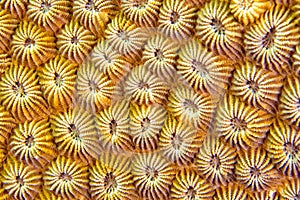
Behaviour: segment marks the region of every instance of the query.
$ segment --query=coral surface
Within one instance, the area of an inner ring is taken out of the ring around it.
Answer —
[[[300,192],[300,0],[0,0],[0,200],[55,200],[180,200],[272,200],[299,199]]]

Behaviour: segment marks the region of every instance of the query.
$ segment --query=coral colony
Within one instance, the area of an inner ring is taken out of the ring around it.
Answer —
[[[300,0],[0,0],[0,200],[210,200],[292,200],[300,198]]]

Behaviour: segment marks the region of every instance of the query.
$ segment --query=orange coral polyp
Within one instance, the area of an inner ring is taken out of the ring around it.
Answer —
[[[130,71],[131,65],[127,60],[126,57],[123,56],[111,46],[107,40],[100,40],[97,45],[93,50],[91,56],[91,61],[95,63],[95,67],[108,76],[112,81],[116,83],[118,82]]]
[[[9,195],[15,199],[34,199],[40,189],[42,185],[42,175],[39,170],[31,166],[25,165],[24,163],[20,162],[15,158],[11,156],[7,158],[7,159],[3,166],[3,168],[1,171],[0,175],[1,175],[0,179],[3,184],[3,188],[7,191]]]
[[[167,110],[173,115],[181,122],[186,123],[204,131],[207,131],[210,126],[212,119],[213,114],[215,111],[216,105],[212,98],[210,94],[204,92],[198,93],[193,91],[192,89],[186,88],[181,85],[172,89],[168,98],[169,101],[167,105]]]
[[[149,105],[151,106],[142,105],[140,106],[136,104],[132,104],[130,108],[130,129],[134,144],[137,151],[141,150],[142,151],[152,151],[158,148],[158,138],[163,125],[165,120],[167,116],[167,112],[162,106],[158,105]]]
[[[212,198],[214,194],[214,190],[208,182],[204,179],[202,179],[195,169],[184,168],[177,172],[177,173],[172,185],[171,190],[170,197],[175,200],[197,199],[212,199]]]
[[[128,79],[125,83],[125,96],[132,100],[132,101],[137,103],[141,105],[144,104],[149,105],[153,103],[155,103],[162,104],[166,98],[166,97],[168,93],[168,88],[166,82],[165,82],[161,79],[153,74],[149,71],[148,71],[146,67],[142,65],[140,65],[133,68],[129,74]]]
[[[172,162],[176,163],[178,166],[182,166],[189,165],[192,161],[195,155],[198,151],[199,146],[202,144],[207,132],[199,131],[188,124],[177,120],[173,116],[169,115],[167,119],[166,119],[159,138],[159,147],[162,154],[166,157]]]
[[[149,70],[155,74],[163,79],[169,80],[173,78],[176,73],[176,69],[175,67],[178,48],[178,47],[175,42],[171,40],[171,39],[160,34],[156,34],[148,39],[147,43],[143,52],[143,55],[142,60],[144,61],[144,65],[149,68]]]
[[[300,132],[293,127],[288,125],[280,119],[276,119],[276,120],[273,124],[270,129],[270,133],[267,137],[265,143],[266,149],[269,153],[269,157],[273,160],[279,170],[284,174],[288,176],[292,176],[299,177],[300,173]]]
[[[231,12],[237,20],[245,25],[252,24],[257,19],[265,12],[271,7],[272,3],[270,0],[243,0],[245,1],[237,0],[231,0],[230,2],[230,6]]]
[[[116,16],[107,27],[105,31],[105,37],[110,44],[111,44],[113,48],[123,55],[125,55],[138,60],[141,58],[142,52],[142,48],[146,42],[149,33],[148,33],[147,29],[137,26],[133,21],[129,20],[127,20],[125,16],[121,13]]]
[[[236,161],[237,154],[236,150],[228,145],[223,143],[220,139],[211,135],[208,135],[205,140],[199,151],[196,155],[195,163],[200,175],[206,178],[210,182],[214,185],[219,186],[224,186],[228,184],[232,178],[234,174],[234,169]]]
[[[90,186],[91,195],[93,199],[121,199],[125,200],[138,199],[138,195],[137,194],[136,189],[133,184],[133,179],[130,168],[130,160],[124,156],[106,152],[101,154],[99,158],[90,168],[89,182]]]
[[[26,11],[28,2],[28,0],[0,0],[0,4],[1,8],[6,10],[10,12],[14,17],[21,19],[25,16]]]
[[[280,98],[279,105],[279,113],[282,119],[284,119],[287,123],[291,125],[300,126],[300,112],[299,108],[300,102],[300,77],[293,75],[289,75],[286,79],[284,84]]]
[[[104,12],[101,4],[104,0],[91,0],[93,1],[87,0],[76,0],[74,1],[73,12],[74,18],[79,21],[82,25],[94,34],[95,36],[99,37],[103,37],[104,30],[106,26],[106,24],[109,18],[108,17],[108,13]],[[108,4],[112,3],[110,2],[112,1],[107,1]]]
[[[124,100],[120,100],[115,102],[108,107],[96,114],[96,126],[101,144],[105,150],[116,152],[124,152],[133,150],[132,138],[130,134],[129,113],[129,103]]]
[[[247,200],[249,197],[249,192],[240,184],[235,182],[231,182],[233,183],[230,183],[226,186],[222,186],[216,189],[216,192],[213,198],[215,200],[232,200],[236,199],[243,200]]]
[[[273,189],[277,187],[277,182],[280,180],[278,171],[273,164],[271,159],[268,156],[266,151],[262,148],[253,149],[253,148],[247,151],[242,151],[237,154],[239,154],[237,162],[235,167],[235,171],[236,179],[240,182],[244,184],[246,188],[250,188],[253,191],[257,191],[259,192],[264,190]]]
[[[249,104],[257,108],[266,110],[272,113],[276,111],[278,103],[280,92],[281,94],[281,88],[283,85],[283,77],[272,71],[263,69],[253,63],[246,61],[245,63],[241,63],[236,69],[233,76],[231,83],[230,91],[233,95],[237,96],[242,99]]]

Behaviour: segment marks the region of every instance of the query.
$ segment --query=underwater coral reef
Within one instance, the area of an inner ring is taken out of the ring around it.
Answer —
[[[194,200],[291,200],[300,199],[300,0],[0,0],[0,200]]]

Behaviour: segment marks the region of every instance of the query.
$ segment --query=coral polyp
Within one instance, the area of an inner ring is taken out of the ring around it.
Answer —
[[[230,3],[230,7],[231,11],[236,19],[241,23],[244,23],[242,24],[246,25],[253,23],[256,20],[265,12],[270,8],[272,4],[270,0],[243,0],[245,1],[237,0],[232,0]]]
[[[74,1],[73,12],[74,18],[80,22],[83,26],[92,32],[95,36],[99,37],[103,36],[103,33],[105,29],[107,21],[108,21],[108,13],[104,12],[103,13],[103,8],[101,3],[105,3],[104,2],[103,0],[76,0]],[[111,1],[105,1],[110,5]]]
[[[187,123],[197,128],[201,129],[205,131],[209,128],[216,105],[211,96],[207,93],[197,93],[190,89],[186,88],[181,85],[172,89],[169,96],[168,101],[167,110],[173,115],[181,122]]]
[[[226,186],[222,186],[216,189],[216,192],[213,198],[215,200],[233,200],[237,199],[242,200],[247,200],[249,196],[248,192],[245,190],[243,186],[238,183],[232,182],[234,183],[230,183]]]
[[[180,166],[189,165],[187,164],[191,163],[194,157],[197,152],[199,147],[202,143],[205,137],[205,132],[199,131],[186,123],[176,120],[173,116],[169,115],[165,122],[159,138],[159,146],[161,151],[163,155],[173,162]]]
[[[147,151],[152,151],[158,147],[158,138],[161,130],[163,126],[165,120],[167,116],[167,112],[162,106],[158,105],[149,105],[151,106],[142,105],[140,106],[136,104],[132,104],[130,111],[130,129],[133,140],[136,150]]]
[[[105,31],[106,36],[105,37],[107,40],[112,46],[115,49],[120,53],[131,57],[135,59],[140,59],[141,55],[141,49],[145,43],[147,39],[148,35],[146,29],[140,27],[130,20],[127,20],[125,16],[122,14],[118,14],[111,22],[107,27]]]
[[[188,1],[184,0],[175,0],[171,1],[167,0],[168,1],[163,1],[162,8],[161,6],[160,11],[158,23],[158,30],[165,35],[172,38],[172,39],[183,40],[187,39],[192,35],[196,20],[196,16],[195,9]]]
[[[198,13],[198,16],[195,36],[203,43],[212,51],[218,54],[229,58],[233,60],[240,60],[243,55],[243,46],[242,27],[234,18],[231,14],[229,8],[229,3],[224,1],[211,0],[205,4],[203,8],[202,7]]]
[[[44,95],[48,103],[51,107],[57,111],[63,111],[72,106],[74,100],[75,82],[77,69],[77,65],[66,59],[60,56],[56,56],[56,57],[45,64],[40,70],[38,74],[39,78],[39,82]]]
[[[271,190],[266,190],[264,191],[258,192],[254,192],[248,195],[251,197],[251,200],[280,200],[280,198],[278,194],[279,193]]]
[[[60,196],[64,199],[75,199],[79,198],[87,197],[88,183],[88,167],[81,162],[73,160],[73,159],[62,156],[58,156],[55,160],[50,163],[52,164],[48,166],[43,177],[44,184],[46,189],[52,192],[56,195]]]
[[[84,29],[84,27],[80,25],[79,25],[78,21],[74,20],[71,20],[57,35],[57,46],[58,50],[61,55],[69,60],[78,64],[81,64],[86,58],[96,43],[96,37],[88,30]]]
[[[285,63],[288,63],[291,53],[294,52],[295,45],[299,44],[300,31],[295,22],[293,15],[290,15],[291,11],[283,6],[277,5],[273,5],[264,15],[260,17],[258,21],[250,26],[245,33],[245,47],[247,55],[254,61],[258,62],[262,67],[281,73],[285,73],[290,70],[285,68]]]
[[[93,50],[91,56],[92,61],[95,63],[95,67],[105,74],[114,82],[118,82],[130,71],[131,65],[126,58],[112,47],[107,40],[100,40],[97,45]]]
[[[212,198],[214,194],[214,190],[208,182],[200,177],[196,170],[184,168],[178,172],[177,173],[172,185],[170,197],[175,200],[197,199],[202,200],[208,199],[212,199]]]
[[[19,124],[18,128],[15,128],[10,140],[10,150],[16,158],[17,157],[20,161],[26,162],[25,163],[31,165],[35,167],[42,167],[51,162],[54,157],[55,159],[56,153],[56,148],[50,130],[50,124],[45,118],[41,120],[28,122],[27,120],[24,124]]]
[[[51,115],[50,124],[51,122],[52,135],[53,133],[55,143],[57,144],[57,148],[61,155],[64,155],[83,162],[92,162],[93,158],[97,158],[99,154],[100,146],[98,141],[98,137],[95,126],[94,122],[93,115],[86,111],[77,107],[67,110],[66,111]]]
[[[279,110],[280,116],[289,124],[294,125],[299,127],[300,125],[300,112],[299,108],[300,98],[300,77],[298,77],[294,75],[291,75],[286,78],[286,81],[282,90],[281,97],[280,96]]]
[[[236,179],[242,183],[248,188],[249,188],[253,191],[261,191],[269,189],[275,189],[276,185],[279,180],[279,174],[277,170],[273,164],[271,160],[267,155],[267,152],[263,148],[259,148],[255,149],[253,149],[246,151],[239,152],[239,154],[235,169]]]
[[[11,36],[13,35],[14,31],[14,30],[17,26],[18,22],[18,20],[13,17],[13,16],[6,11],[5,10],[1,10],[0,13],[0,34],[1,38],[0,43],[0,52],[8,52],[10,48]]]
[[[184,45],[179,53],[179,58],[176,63],[178,63],[176,67],[178,72],[189,84],[196,91],[201,91],[208,92],[215,95],[223,91],[221,90],[227,89],[228,82],[231,76],[231,72],[234,68],[230,62],[224,58],[214,54],[210,52],[202,45],[195,40],[191,40],[191,41]]]
[[[164,79],[171,79],[174,75],[176,72],[175,63],[176,65],[176,59],[178,48],[175,44],[171,39],[160,34],[157,34],[148,39],[148,40],[144,50],[142,60],[144,61],[144,65],[149,68],[149,70],[153,72],[156,75],[163,78]]]
[[[122,0],[122,5],[121,3],[122,10],[128,19],[129,19],[142,26],[149,27],[153,27],[156,25],[159,12],[159,9],[162,3],[162,0]]]
[[[126,151],[132,150],[133,146],[132,139],[130,135],[129,112],[129,103],[125,100],[121,100],[114,103],[114,104],[96,114],[96,126],[98,133],[100,142],[104,149],[115,152]]]
[[[36,68],[40,65],[45,63],[56,55],[55,41],[55,37],[50,33],[45,31],[35,24],[24,19],[19,25],[14,34],[11,44],[12,57],[19,62],[24,66],[28,66],[31,68]]]
[[[233,172],[236,161],[237,154],[235,149],[226,144],[222,143],[219,138],[215,138],[212,136],[207,136],[207,137],[199,151],[199,153],[197,153],[195,162],[198,169],[200,175],[204,177],[210,182],[215,185],[219,186],[220,185],[226,185],[231,180],[235,173]]]
[[[264,109],[270,112],[274,112],[277,108],[277,104],[283,83],[283,78],[276,73],[268,70],[263,69],[254,64],[250,62],[246,61],[246,62],[237,67],[235,71],[231,82],[232,84],[230,90],[232,94],[239,97],[243,99],[243,101],[257,108]]]
[[[124,157],[124,156],[111,153],[102,153],[95,163],[95,164],[90,167],[89,183],[90,185],[91,195],[93,199],[101,200],[104,199],[122,199],[126,200],[135,199],[139,199],[135,188],[133,184],[133,178],[130,169],[130,162],[129,158]]]
[[[38,85],[37,73],[32,69],[14,63],[5,72],[5,73],[0,81],[0,101],[5,107],[8,111],[10,111],[16,120],[22,122],[29,120],[46,117],[49,113],[47,104],[42,95],[42,93],[39,83]]]
[[[266,150],[268,151],[269,155],[282,173],[288,176],[293,176],[298,177],[300,174],[300,132],[293,127],[290,126],[280,119],[277,119],[273,124],[270,129],[270,133],[267,138],[265,142]]]
[[[71,15],[70,14],[71,7],[72,1],[68,0],[31,0],[28,5],[27,12],[28,19],[34,22],[47,30],[55,32],[59,30],[62,26],[68,22]]]
[[[285,180],[282,185],[278,190],[279,190],[280,197],[283,199],[297,199],[299,197],[300,193],[300,182],[299,178],[290,178]]]
[[[0,0],[0,4],[1,8],[6,10],[10,12],[14,17],[21,19],[25,16],[28,0]]]
[[[112,95],[115,87],[112,81],[103,73],[97,68],[93,62],[87,62],[82,64],[79,69],[77,74],[76,87],[77,94],[79,99],[78,100],[81,106],[82,107],[94,113],[100,110],[109,106],[111,101]]]
[[[237,148],[246,149],[250,147],[256,147],[262,144],[263,141],[270,126],[273,121],[272,115],[262,110],[257,109],[251,106],[247,105],[236,97],[226,94],[223,100],[220,104],[217,110],[216,123],[216,130],[219,135],[227,142],[228,142],[233,146]]]
[[[168,199],[169,193],[170,193],[169,188],[171,185],[176,172],[174,165],[163,158],[160,154],[155,153],[147,154],[140,154],[134,157],[132,161],[131,170],[133,175],[133,179],[136,187],[139,193],[142,198],[151,200],[162,199]]]
[[[129,98],[134,102],[138,103],[139,105],[144,104],[148,105],[152,103],[156,103],[161,104],[165,100],[168,93],[168,88],[166,82],[165,82],[158,77],[153,74],[149,71],[148,71],[146,67],[142,65],[139,65],[134,68],[129,75],[128,79],[125,83],[125,96]]]
[[[15,158],[10,156],[6,161],[3,166],[3,168],[0,174],[1,175],[0,179],[3,184],[3,188],[7,191],[9,195],[15,199],[34,199],[34,198],[37,194],[42,184],[42,176],[39,170],[33,167],[25,165],[24,163],[20,162]]]
[[[62,198],[54,194],[48,190],[44,188],[40,190],[42,191],[36,196],[36,200],[62,200]]]

